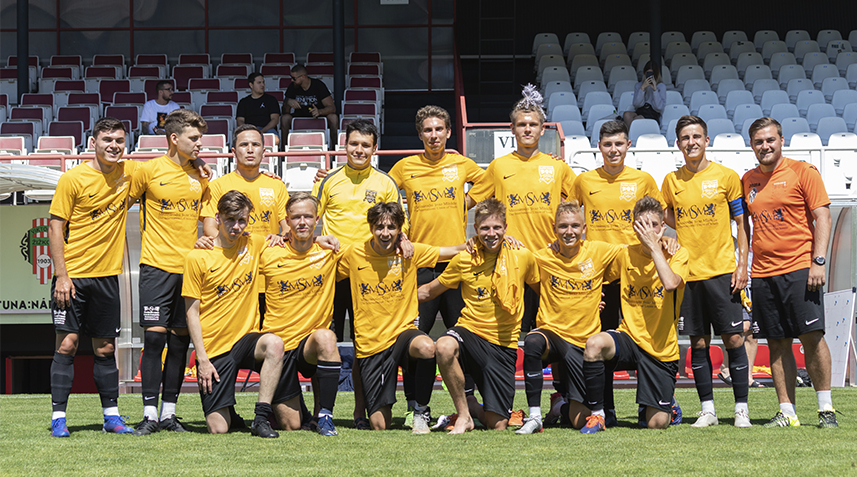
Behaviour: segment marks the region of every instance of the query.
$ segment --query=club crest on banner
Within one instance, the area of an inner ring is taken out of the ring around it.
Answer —
[[[718,180],[711,180],[709,181],[702,181],[701,186],[702,186],[702,190],[701,197],[710,199],[713,198],[717,195],[718,184]]]
[[[32,273],[38,277],[40,284],[49,284],[53,275],[53,270],[52,261],[50,256],[48,232],[49,224],[49,218],[38,218],[32,220],[32,227],[26,232],[21,240],[20,246],[20,250],[24,260],[32,265]]]
[[[637,195],[637,184],[632,182],[633,183],[620,183],[620,199],[627,201],[636,201]]]
[[[543,182],[547,184],[551,184],[554,180],[554,166],[539,166],[539,178],[540,182]]]

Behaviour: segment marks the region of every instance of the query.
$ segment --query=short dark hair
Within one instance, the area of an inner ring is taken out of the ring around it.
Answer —
[[[356,131],[364,135],[371,135],[373,139],[373,145],[377,145],[378,141],[378,130],[373,123],[365,119],[360,118],[348,123],[346,127],[346,142],[348,141],[352,132]]]
[[[476,226],[489,217],[494,216],[498,216],[505,224],[506,220],[506,208],[504,204],[495,198],[488,198],[478,203],[474,209],[474,223]]]
[[[424,120],[431,118],[437,118],[443,120],[447,129],[451,129],[451,119],[448,111],[441,107],[433,105],[428,105],[418,109],[416,116],[416,128],[418,133],[422,133]]]
[[[656,213],[660,221],[663,221],[664,213],[661,203],[656,199],[650,196],[644,196],[636,202],[633,211],[634,219],[635,219],[644,213]]]
[[[256,131],[260,136],[264,147],[264,136],[262,132],[256,126],[251,124],[246,123],[238,127],[233,131],[232,141],[232,145],[234,148],[237,144],[237,139],[240,134],[246,131]]]
[[[367,212],[367,220],[371,228],[374,228],[383,218],[389,218],[400,230],[402,227],[405,219],[405,215],[401,205],[397,202],[379,202],[370,208]]]
[[[680,118],[677,121],[675,129],[677,139],[680,135],[680,131],[688,126],[695,125],[700,125],[703,129],[704,134],[707,138],[708,134],[707,125],[705,121],[701,118],[697,116],[691,115],[685,115]]]
[[[629,137],[629,131],[624,121],[613,120],[603,123],[600,129],[599,136],[599,141],[605,136],[610,136],[618,134],[624,134],[626,139],[630,138]]]
[[[220,215],[233,217],[246,209],[248,213],[253,211],[254,207],[252,201],[242,192],[235,190],[230,190],[221,197],[218,202],[218,211]]]
[[[299,64],[294,65],[296,66],[291,67],[291,68],[290,72],[299,74],[306,75],[308,74],[307,70],[304,65]]]
[[[304,191],[291,194],[286,204],[286,208],[287,216],[290,212],[292,207],[301,202],[310,201],[313,205],[316,215],[318,214],[319,200],[314,196],[307,192]]]
[[[254,83],[256,78],[264,75],[261,75],[263,74],[257,72],[253,72],[248,75],[248,83],[252,84],[253,83]]]
[[[168,85],[172,87],[174,86],[172,80],[161,80],[156,83],[156,91],[159,91],[165,89],[164,86]]]
[[[127,134],[127,131],[122,121],[112,117],[102,117],[95,122],[92,129],[92,137],[97,138],[100,132],[109,132],[115,130],[121,130]]]
[[[750,125],[749,130],[749,138],[752,140],[755,134],[760,130],[772,125],[776,126],[776,129],[779,136],[782,137],[782,126],[777,120],[770,117],[763,117],[756,120]]]
[[[186,127],[192,127],[197,129],[202,133],[207,132],[207,123],[200,114],[194,111],[186,109],[177,109],[168,114],[164,125],[165,133],[167,137],[173,134],[180,135]]]

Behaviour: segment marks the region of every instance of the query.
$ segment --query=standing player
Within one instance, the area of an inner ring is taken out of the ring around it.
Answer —
[[[435,346],[430,337],[416,328],[415,324],[418,314],[416,273],[418,268],[435,266],[438,260],[451,258],[464,248],[463,244],[453,247],[437,247],[415,243],[413,258],[404,258],[396,253],[405,214],[399,202],[377,203],[367,211],[367,219],[373,238],[361,244],[350,244],[344,249],[337,276],[349,278],[355,309],[354,322],[356,355],[361,375],[362,387],[372,429],[381,430],[390,428],[392,406],[395,402],[396,378],[398,366],[414,379],[416,407],[414,412],[413,433],[418,434],[429,433],[430,410],[428,406],[436,375]]]
[[[418,110],[416,116],[416,129],[424,145],[424,153],[407,157],[398,161],[390,171],[390,175],[403,190],[408,199],[410,222],[409,237],[411,241],[437,246],[451,246],[465,242],[466,210],[474,206],[475,202],[465,191],[465,183],[477,183],[484,175],[483,169],[470,159],[460,155],[446,152],[446,145],[451,133],[451,122],[449,113],[441,107],[430,105]],[[464,305],[459,288],[455,288],[428,302],[420,303],[418,329],[429,334],[434,324],[439,311],[447,328],[454,326]],[[449,264],[442,260],[434,268],[422,268],[417,271],[417,284],[423,285],[438,277]],[[406,417],[406,427],[412,422],[414,401],[412,384],[408,379],[403,381],[409,408]]]
[[[283,396],[275,394],[281,373],[283,354],[283,341],[272,333],[260,333],[256,312],[258,302],[255,282],[258,278],[259,259],[265,243],[263,236],[243,233],[248,224],[253,205],[248,197],[237,191],[228,191],[218,201],[215,219],[219,230],[212,249],[194,249],[188,255],[185,265],[182,295],[185,299],[188,329],[195,348],[201,401],[209,432],[213,434],[227,433],[231,425],[231,408],[235,403],[234,392],[238,369],[254,369],[260,374],[259,396],[255,408],[255,418],[251,427],[251,434],[265,438],[275,438],[279,436],[270,426],[267,418],[272,412],[272,403],[284,402]]]
[[[534,254],[540,273],[540,303],[536,327],[525,338],[523,364],[529,416],[516,434],[529,434],[542,431],[542,419],[540,406],[543,381],[543,368],[552,363],[557,363],[552,367],[553,373],[561,373],[566,390],[565,395],[568,405],[562,413],[576,429],[582,428],[589,411],[584,402],[583,352],[588,338],[601,330],[598,305],[601,300],[601,285],[605,271],[624,246],[582,239],[587,230],[582,211],[576,200],[558,204],[555,222],[557,252],[550,248],[541,249]]]
[[[133,429],[125,425],[118,411],[118,371],[115,358],[115,339],[120,333],[120,294],[118,276],[122,271],[127,205],[130,180],[139,163],[132,161],[121,161],[125,145],[125,128],[121,122],[113,118],[101,118],[93,126],[95,160],[85,162],[60,176],[50,210],[49,242],[55,273],[51,286],[52,316],[56,332],[56,349],[51,367],[51,391],[53,411],[51,425],[53,437],[69,437],[66,421],[66,409],[74,375],[73,363],[81,333],[91,336],[95,356],[93,374],[101,400],[105,432],[132,433]]]
[[[676,322],[688,269],[688,252],[684,247],[672,255],[664,252],[660,240],[663,235],[663,211],[658,200],[651,197],[642,197],[633,208],[634,228],[640,243],[623,249],[607,273],[612,277],[620,276],[623,320],[617,329],[599,333],[589,338],[586,343],[583,366],[586,386],[586,401],[592,412],[581,432],[587,434],[605,430],[605,418],[603,397],[604,373],[611,373],[616,370],[637,370],[638,385],[636,401],[646,407],[645,416],[646,428],[663,429],[670,425],[671,400],[674,394],[679,355],[676,331]]]
[[[691,345],[691,364],[702,410],[692,427],[705,427],[719,424],[714,408],[712,384],[712,366],[709,353],[711,328],[721,336],[727,350],[735,400],[735,427],[750,427],[747,402],[748,392],[748,360],[742,337],[743,328],[742,307],[740,294],[747,282],[748,238],[740,180],[734,171],[709,160],[704,153],[709,141],[706,123],[699,117],[687,115],[679,119],[676,126],[678,145],[685,158],[685,165],[677,171],[669,173],[664,180],[661,192],[666,205],[665,222],[677,231],[678,240],[688,251],[690,257],[687,284],[678,325],[679,334],[690,335]],[[730,220],[735,220],[738,227],[738,262],[736,267]]]
[[[753,241],[752,287],[754,300],[754,318],[770,347],[772,375],[781,409],[765,427],[800,426],[795,409],[795,392],[796,368],[792,348],[793,339],[798,337],[804,349],[808,371],[817,394],[819,428],[838,427],[830,392],[831,355],[824,337],[825,328],[822,291],[825,280],[825,260],[831,228],[830,203],[821,176],[813,165],[785,158],[782,154],[783,140],[781,125],[773,118],[760,118],[750,126],[751,145],[760,165],[745,174],[742,180],[748,209],[753,218]]]
[[[268,313],[262,329],[262,333],[274,333],[284,341],[285,355],[280,386],[285,386],[284,402],[276,406],[280,419],[280,427],[287,430],[301,429],[302,410],[300,403],[301,391],[297,373],[307,377],[317,376],[317,385],[312,386],[320,409],[317,418],[319,433],[326,436],[337,436],[332,417],[341,366],[335,335],[330,329],[337,267],[341,254],[325,249],[314,243],[313,235],[318,216],[318,200],[308,193],[298,192],[290,197],[286,206],[291,232],[289,240],[284,247],[270,247],[263,250],[259,271],[265,276]]]
[[[569,166],[539,151],[539,141],[544,132],[545,113],[542,107],[542,98],[533,85],[524,88],[524,98],[517,103],[510,114],[511,129],[515,136],[517,149],[512,153],[493,160],[486,170],[485,178],[469,192],[477,202],[493,196],[504,204],[508,218],[508,233],[521,241],[525,247],[532,251],[541,249],[554,240],[553,222],[557,205],[561,202],[562,196],[570,197],[574,181],[576,176]],[[534,323],[538,308],[538,295],[534,290],[528,289],[524,292],[525,308],[523,319],[523,331],[529,331]]]
[[[451,434],[459,434],[474,429],[473,416],[490,429],[505,430],[511,414],[515,391],[514,378],[518,339],[524,310],[523,299],[525,285],[538,286],[539,278],[538,268],[531,252],[525,248],[515,249],[505,243],[506,223],[505,207],[499,200],[491,198],[477,204],[475,211],[475,227],[478,238],[475,255],[465,251],[455,256],[440,277],[419,288],[419,300],[424,301],[432,299],[449,289],[458,287],[460,282],[465,305],[457,324],[437,340],[437,362],[458,414]],[[479,404],[474,396],[465,396],[464,373],[471,375],[484,399],[484,407]]]
[[[202,199],[207,190],[208,181],[201,178],[193,163],[198,157],[202,136],[207,129],[206,121],[196,112],[180,109],[167,115],[164,126],[170,147],[166,155],[148,161],[139,167],[132,180],[130,194],[131,202],[141,197],[140,225],[142,244],[139,276],[140,324],[144,329],[145,343],[141,358],[142,395],[144,408],[144,419],[136,426],[135,435],[147,435],[162,429],[182,432],[186,430],[175,416],[175,408],[184,377],[186,355],[190,341],[181,291],[184,262],[196,239]],[[158,391],[163,380],[163,399],[159,422],[157,406]],[[161,355],[166,344],[167,354],[162,370]]]

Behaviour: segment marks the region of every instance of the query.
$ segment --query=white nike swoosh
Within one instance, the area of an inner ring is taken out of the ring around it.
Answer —
[[[816,319],[809,321],[805,321],[805,324],[808,325],[809,325],[819,320],[819,318],[816,318]]]
[[[692,366],[692,369],[696,370],[697,369],[701,369],[705,366],[702,365],[700,366]]]
[[[116,328],[115,331],[117,333],[119,333],[121,330],[121,328]]]
[[[741,321],[737,321],[739,322],[731,322],[731,326],[733,327],[737,326],[743,322]]]
[[[748,366],[744,365],[746,366],[737,367],[736,370],[743,370],[748,368]]]
[[[526,376],[529,377],[537,377],[541,375],[541,373],[534,373],[536,374],[527,373]]]
[[[670,402],[664,402],[659,400],[659,402],[658,400],[659,405],[665,406],[670,404]]]

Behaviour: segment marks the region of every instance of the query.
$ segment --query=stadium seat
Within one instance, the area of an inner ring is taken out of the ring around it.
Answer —
[[[808,32],[804,30],[789,30],[784,39],[789,51],[794,51],[796,44],[800,41],[805,41],[812,40]]]
[[[666,130],[666,136],[668,144],[673,148],[676,144],[676,134],[675,130],[677,119],[672,119],[668,124]]]
[[[9,122],[24,123],[29,123],[33,125],[33,141],[38,140],[36,139],[47,131],[47,126],[52,119],[52,118],[44,119],[43,110],[39,108],[13,107],[9,113]]]
[[[21,136],[4,136],[0,136],[0,155],[26,155],[28,151],[27,152],[25,137]]]
[[[689,79],[684,83],[682,88],[680,88],[683,99],[685,103],[689,103],[690,99],[695,92],[704,91],[711,92],[716,98],[716,93],[712,93],[710,84],[705,79],[694,79]]]
[[[660,135],[660,127],[657,121],[650,119],[636,119],[631,124],[629,130],[629,138],[632,144],[635,144],[641,135],[648,134]]]
[[[699,62],[695,55],[694,55],[688,51],[677,53],[670,58],[669,69],[673,75],[677,76],[682,66],[690,65],[699,66]]]
[[[770,112],[764,114],[773,118],[782,123],[786,118],[799,117],[799,112],[796,106],[787,102],[785,103],[777,103],[772,105]]]
[[[194,54],[180,54],[178,58],[177,66],[197,66],[202,67],[203,74],[201,77],[206,78],[210,78],[212,73],[210,57],[209,54],[196,53]],[[178,77],[174,67],[173,75],[181,87],[181,81]]]
[[[562,81],[566,82],[571,83],[570,78],[569,72],[563,67],[549,67],[544,70],[542,74],[541,83],[543,85],[551,82],[558,81]]]
[[[783,151],[784,156],[800,161],[811,163],[820,168],[821,156],[821,150],[823,146],[822,140],[818,134],[809,132],[798,132],[792,134],[788,145]],[[826,184],[827,178],[823,176]]]
[[[52,94],[36,93],[26,93],[21,96],[21,98],[19,106],[26,107],[34,107],[42,109],[43,113],[44,123],[54,118],[57,108]]]
[[[708,54],[715,53],[725,54],[724,48],[721,43],[717,41],[710,41],[708,42],[703,42],[696,48],[694,52],[697,58],[702,58],[704,62],[704,60]],[[725,56],[728,58],[728,55]],[[730,62],[731,65],[731,59]]]
[[[761,54],[763,59],[766,64],[769,64],[772,57],[773,56],[778,53],[788,53],[788,49],[785,42],[777,40],[771,40],[764,43],[761,49]]]
[[[585,136],[585,129],[582,122],[577,120],[564,120],[558,122],[562,128],[564,136]]]
[[[773,79],[770,69],[767,65],[749,65],[743,75],[743,81],[747,87],[754,84],[754,82],[760,79]]]
[[[631,57],[632,63],[636,66],[640,66],[640,60],[643,55],[650,55],[650,42],[638,42],[631,53]]]
[[[131,92],[145,92],[145,84],[146,80],[158,80],[163,77],[162,68],[158,66],[131,66],[128,71],[128,78]]]
[[[755,32],[753,41],[757,51],[761,51],[765,43],[769,41],[778,41],[779,37],[776,31],[770,30],[759,30]]]
[[[588,44],[592,44],[592,43],[588,34],[583,32],[573,32],[567,34],[565,38],[563,43],[564,47],[563,49],[565,54],[567,55],[569,51],[570,46],[576,44],[583,43]]]
[[[836,58],[835,63],[839,71],[841,76],[845,76],[848,67],[853,64],[857,64],[857,52],[848,51],[844,51],[839,53]]]
[[[591,126],[587,125],[587,133],[590,137],[590,146],[593,148],[597,147],[599,139],[599,135],[600,129],[603,124],[609,120],[607,119],[602,119],[594,122]]]
[[[788,94],[784,91],[777,89],[771,89],[765,91],[761,96],[759,103],[764,115],[769,115],[772,109],[775,104],[789,104],[790,102]]]
[[[730,65],[718,65],[714,67],[708,76],[708,78],[713,90],[719,91],[719,84],[725,80],[729,80],[740,81],[738,73],[734,66]]]
[[[727,114],[725,109],[722,105],[718,104],[703,104],[698,108],[696,115],[703,119],[704,121],[708,122],[714,119],[728,119]]]
[[[599,96],[603,93],[593,93],[594,102],[584,105],[581,111],[582,117],[587,126],[587,131],[591,132],[590,126],[594,121],[605,118],[615,119],[616,113],[615,109],[612,104],[612,101],[608,103],[598,102],[597,96]]]
[[[847,67],[845,77],[848,82],[850,87],[854,88],[857,84],[857,63],[853,63]]]
[[[169,144],[165,135],[140,135],[137,139],[137,143],[135,149],[138,152],[165,152],[168,150]]]
[[[752,66],[759,65],[764,65],[764,61],[759,53],[754,51],[752,52],[746,52],[739,54],[735,62],[735,66],[738,72],[740,78],[744,79],[746,70]]]
[[[666,133],[667,127],[672,120],[676,120],[685,115],[690,114],[688,107],[682,104],[673,104],[669,105],[666,105],[660,119],[661,127],[660,129],[661,133]]]
[[[223,65],[253,65],[254,62],[252,53],[224,53],[221,55],[220,64]]]
[[[556,55],[562,57],[563,53],[561,46],[555,42],[547,42],[545,43],[539,44],[533,54],[535,58],[537,64],[539,59],[543,56],[548,55]],[[380,74],[376,72],[375,74]]]
[[[616,101],[616,97],[614,95],[614,102],[616,105],[616,111],[621,114],[627,111],[634,110],[633,105],[633,98],[634,94],[633,91],[625,91],[618,97],[618,101]]]
[[[745,96],[750,98],[751,102],[753,98],[752,92],[746,91],[744,83],[738,79],[725,79],[718,84],[717,91],[718,100],[725,106],[729,94],[733,91],[743,91],[747,94]]]
[[[39,138],[37,147],[34,153],[39,154],[76,154],[78,151],[75,142],[75,138],[72,136],[43,136]]]
[[[794,47],[790,49],[794,54],[798,62],[802,64],[802,60],[807,53],[812,53],[821,52],[817,42],[813,40],[802,40],[795,43]]]
[[[737,63],[738,57],[743,53],[754,53],[756,52],[754,44],[750,42],[746,41],[735,41],[730,45],[729,50],[730,59],[733,63],[733,64]]]
[[[211,92],[221,91],[221,84],[219,79],[215,78],[191,78],[189,80],[187,89],[191,95],[191,101],[195,110],[198,110],[203,105],[208,93]]]
[[[813,68],[811,77],[813,84],[817,89],[821,89],[824,80],[830,78],[839,78],[839,71],[835,65],[825,64],[819,64]]]
[[[560,105],[572,105],[576,108],[578,103],[577,99],[573,92],[569,91],[559,91],[551,93],[547,100],[546,108],[549,117],[552,117],[552,113],[555,108]]]
[[[781,88],[787,87],[789,81],[796,78],[807,79],[804,68],[802,66],[794,64],[788,64],[780,67],[777,76],[777,80]]]
[[[76,79],[73,68],[69,67],[53,66],[43,68],[39,80],[39,91],[46,92],[52,92],[54,83],[58,80],[71,80]]]
[[[843,112],[841,116],[846,123],[849,129],[857,131],[855,129],[857,126],[857,107],[857,103],[849,103],[843,108]]]
[[[173,78],[175,82],[175,87],[177,91],[184,91],[188,90],[190,80],[196,78],[206,78],[205,70],[203,66],[199,65],[176,65],[173,69]]]
[[[551,110],[549,110],[550,114],[550,122],[557,122],[572,120],[582,122],[580,111],[575,102],[571,104],[561,104],[557,105]]]
[[[131,132],[139,133],[139,120],[141,109],[139,106],[107,106],[105,109],[105,115],[121,120],[128,120],[131,124]]]
[[[757,105],[752,103],[750,104],[746,104],[738,105],[734,111],[732,118],[733,127],[733,131],[739,130],[747,119],[757,119],[763,117],[762,109]]]
[[[782,67],[786,65],[798,65],[792,53],[787,52],[785,53],[780,53],[774,54],[771,58],[769,62],[769,66],[771,69],[774,79],[779,79],[779,72]]]
[[[727,30],[723,35],[721,39],[721,43],[726,49],[727,53],[733,42],[740,41],[747,42],[748,38],[745,32],[737,30]]]
[[[681,93],[677,91],[672,91],[668,90],[666,98],[666,104],[684,104],[684,102]]]
[[[170,70],[167,55],[163,54],[138,54],[136,57],[134,66],[138,66],[142,67],[153,66],[159,68],[159,77],[164,78],[170,76]]]
[[[729,119],[723,118],[717,118],[706,121],[708,129],[708,137],[713,138],[720,134],[730,134],[735,132],[735,128],[733,124]]]
[[[842,91],[849,91],[848,85],[846,79],[839,77],[832,77],[830,78],[826,78],[822,83],[821,90],[825,97],[825,101],[832,102],[835,93]]]
[[[206,94],[206,98],[204,104],[237,104],[238,100],[239,100],[238,93],[234,91],[210,91]]]
[[[833,40],[828,42],[827,46],[822,48],[828,56],[828,58],[831,63],[835,63],[838,57],[838,55],[842,53],[853,52],[853,46],[849,41],[845,40]]]
[[[815,103],[808,106],[805,118],[810,126],[812,132],[816,132],[819,121],[823,118],[828,117],[836,117],[836,111],[832,105],[824,103]]]
[[[832,134],[849,132],[846,123],[842,118],[834,116],[830,116],[828,117],[823,117],[818,120],[818,124],[816,130],[816,134],[818,134],[821,139],[823,144],[826,146]]]
[[[649,32],[637,31],[638,32],[633,32],[629,35],[627,45],[629,54],[632,52],[638,43],[645,43],[650,41],[650,36]]]
[[[795,117],[791,118],[785,118],[781,123],[783,131],[783,136],[785,140],[785,145],[789,147],[792,135],[799,133],[811,133],[811,130],[806,120],[800,117]]]
[[[637,81],[635,80],[621,80],[616,82],[611,93],[614,103],[617,107],[623,93],[630,92],[633,96]]]
[[[842,116],[847,105],[851,103],[857,103],[857,91],[844,89],[846,90],[838,90],[833,93],[831,101],[831,105],[834,107],[836,114]],[[826,93],[825,98],[826,100]]]
[[[578,55],[589,55],[593,58],[595,58],[595,64],[599,63],[595,54],[595,50],[592,44],[587,42],[585,43],[576,43],[568,45],[564,48],[564,53],[567,59],[567,65],[571,68],[574,58]]]
[[[613,43],[622,41],[620,34],[615,32],[601,32],[596,39],[595,46],[596,54],[599,54],[603,45],[606,43]]]
[[[707,83],[702,67],[695,65],[685,65],[681,66],[675,78],[675,88],[680,91],[683,91],[684,85],[689,81],[696,80],[700,80]]]
[[[804,68],[806,72],[807,76],[810,76],[815,66],[821,64],[829,64],[826,54],[818,52],[809,52],[804,55],[803,60],[801,64]]]
[[[733,66],[729,58],[725,53],[719,52],[713,52],[706,55],[703,60],[703,68],[706,78],[710,78],[714,68],[718,66]],[[736,78],[737,76],[737,69],[736,71]]]
[[[798,93],[795,103],[802,117],[805,117],[810,104],[825,103],[824,95],[820,91],[814,90],[803,90]]]
[[[47,136],[70,136],[74,137],[75,145],[76,148],[82,148],[84,144],[84,136],[83,123],[79,121],[54,121],[49,124]]]
[[[58,109],[57,114],[57,120],[62,121],[80,121],[83,125],[84,132],[89,132],[98,116],[93,115],[92,109],[87,106],[66,106]]]
[[[579,92],[577,95],[579,104],[582,108],[585,97],[589,94],[593,92],[603,92],[608,94],[606,84],[602,81],[592,80],[594,81],[587,81],[581,84]]]
[[[689,99],[688,106],[691,114],[696,114],[701,106],[707,104],[719,104],[716,93],[709,91],[700,90],[702,91],[695,91]]]
[[[789,81],[785,91],[788,93],[790,101],[796,103],[798,96],[800,92],[809,90],[810,91],[815,90],[810,80],[797,78]]]
[[[575,94],[579,94],[580,88],[583,83],[591,81],[595,81],[604,82],[604,77],[600,67],[588,66],[582,66],[576,71],[574,77],[573,87]],[[606,89],[606,82],[605,87]]]
[[[690,43],[693,51],[696,52],[701,44],[705,42],[716,42],[717,40],[716,35],[711,31],[701,31],[696,31],[692,34]]]

